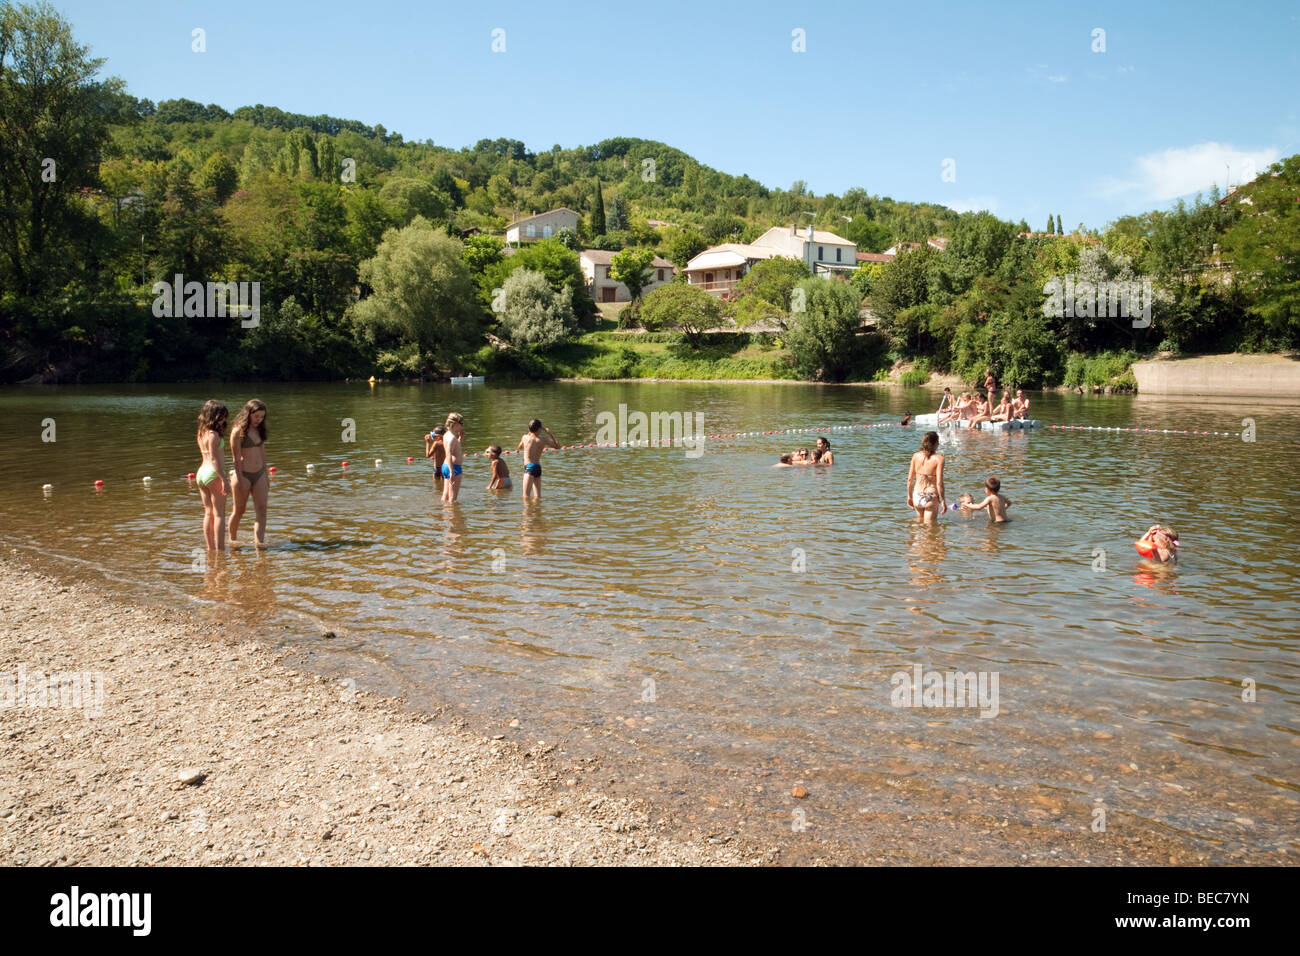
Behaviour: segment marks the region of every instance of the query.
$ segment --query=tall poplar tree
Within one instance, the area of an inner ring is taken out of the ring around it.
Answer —
[[[600,181],[596,177],[593,195],[590,228],[592,237],[604,235],[606,231],[606,224],[605,211]]]

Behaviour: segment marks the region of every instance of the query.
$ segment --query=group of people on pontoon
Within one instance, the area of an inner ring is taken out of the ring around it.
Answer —
[[[950,422],[968,421],[972,427],[984,422],[1005,422],[1028,419],[1029,401],[1018,388],[1013,399],[1009,389],[1003,388],[1001,402],[993,406],[995,389],[990,388],[985,396],[977,389],[972,393],[963,392],[959,398],[954,398],[951,388],[945,388],[937,419],[938,424]]]
[[[834,461],[830,443],[825,437],[818,437],[815,449],[811,451],[806,448],[801,448],[791,453],[781,455],[778,464],[773,467],[791,467],[803,465],[832,465]]]

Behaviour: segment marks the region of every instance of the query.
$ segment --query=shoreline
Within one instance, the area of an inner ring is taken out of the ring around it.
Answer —
[[[90,582],[26,561],[12,548],[0,559],[0,673],[89,672],[102,675],[103,714],[93,718],[76,709],[0,706],[0,731],[8,744],[0,759],[0,865],[1043,865],[1194,865],[1214,862],[1208,846],[1157,824],[1100,843],[1083,827],[1065,826],[1064,805],[1020,788],[935,789],[901,759],[853,770],[854,777],[879,777],[879,791],[855,804],[815,767],[699,768],[684,755],[642,749],[606,730],[577,732],[498,704],[489,715],[468,713],[455,701],[373,693],[321,670],[309,644],[286,633],[277,647],[200,619],[196,613],[117,597],[108,582]],[[790,831],[791,812],[812,814],[808,833]],[[790,787],[807,780],[810,799],[793,799]],[[197,786],[178,779],[190,767],[205,775]],[[1217,863],[1239,861],[1240,848]]]
[[[672,822],[642,799],[612,796],[592,778],[599,769],[528,726],[527,714],[501,717],[496,733],[485,736],[445,707],[430,715],[407,709],[400,698],[384,697],[289,665],[292,648],[272,648],[232,635],[181,610],[126,603],[93,584],[59,582],[10,552],[0,562],[0,675],[23,675],[32,689],[39,674],[85,674],[86,697],[81,708],[45,706],[28,690],[26,706],[0,706],[0,725],[7,743],[0,757],[0,865],[758,865],[775,862],[778,852],[736,840],[683,839]],[[0,698],[22,704],[8,679],[0,687]],[[93,684],[103,709],[97,717],[90,703]],[[189,785],[180,779],[198,772],[203,779]]]

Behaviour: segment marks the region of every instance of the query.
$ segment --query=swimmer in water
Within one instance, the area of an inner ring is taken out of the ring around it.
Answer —
[[[1138,551],[1143,557],[1163,563],[1177,563],[1179,543],[1177,531],[1168,526],[1154,525],[1135,543]]]
[[[778,468],[793,467],[792,457],[789,453],[781,455],[778,463],[772,466]]]
[[[203,530],[207,550],[224,550],[226,545],[225,504],[229,491],[224,475],[224,433],[229,412],[224,404],[215,400],[208,400],[199,413],[196,440],[202,453],[202,463],[195,476],[204,509]]]
[[[486,490],[508,490],[512,488],[513,484],[507,465],[501,457],[502,451],[500,445],[491,445],[487,450],[491,465],[491,479]]]
[[[962,509],[966,511],[988,510],[990,523],[1003,523],[1007,521],[1006,509],[1011,506],[1012,502],[1000,493],[1000,480],[996,477],[989,477],[985,483],[986,497],[978,504],[968,504],[963,500]]]
[[[236,544],[238,527],[246,508],[250,494],[253,499],[255,510],[254,543],[257,548],[265,548],[267,504],[270,480],[263,446],[267,437],[267,406],[259,400],[251,399],[243,407],[234,420],[230,437],[232,461],[237,477],[233,491],[234,503],[228,527],[228,536],[232,545]]]
[[[542,473],[540,458],[544,449],[548,447],[558,449],[560,446],[549,429],[545,427],[539,419],[534,418],[530,423],[528,432],[521,437],[518,447],[525,455],[526,459],[522,489],[522,496],[526,499],[531,495],[540,500],[540,482]],[[548,439],[543,439],[540,434],[544,430]]]
[[[819,465],[833,465],[834,460],[829,441],[824,437],[817,437],[817,445],[814,455],[813,463]]]
[[[944,456],[937,453],[939,438],[937,432],[926,432],[921,444],[921,449],[912,455],[907,482],[907,506],[916,510],[918,523],[932,524],[944,508],[944,491],[943,478]]]
[[[457,502],[462,479],[464,456],[462,442],[464,434],[463,417],[460,413],[454,412],[447,417],[442,443],[445,449],[445,458],[441,468],[444,481],[441,499],[449,502]]]

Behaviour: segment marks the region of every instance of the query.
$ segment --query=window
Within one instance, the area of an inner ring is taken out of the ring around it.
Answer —
[[[529,224],[526,228],[526,236],[532,238],[536,238],[536,226],[533,224]]]
[[[842,260],[842,249],[838,247],[836,251],[837,254],[836,257],[838,263]]]
[[[543,237],[547,238],[551,237],[552,233],[552,226],[548,224],[543,227]]]
[[[664,271],[661,267],[658,271],[658,281],[664,281]]]
[[[714,274],[711,272],[705,272],[705,283],[712,283],[714,280]]]
[[[824,247],[819,245],[818,250],[818,255],[817,257],[819,260],[824,259]]]

